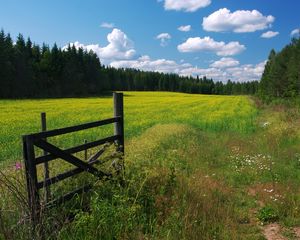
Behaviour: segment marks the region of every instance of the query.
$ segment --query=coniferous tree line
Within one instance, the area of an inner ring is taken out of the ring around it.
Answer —
[[[58,48],[56,44],[51,48],[44,43],[42,46],[32,43],[29,37],[26,41],[23,36],[19,34],[14,44],[10,34],[5,34],[3,30],[0,33],[0,98],[32,98],[55,97],[86,96],[100,95],[106,92],[119,90],[120,91],[167,91],[191,93],[214,94],[255,94],[258,88],[258,81],[241,83],[228,81],[225,85],[221,82],[215,82],[211,79],[205,77],[201,78],[186,77],[175,74],[169,74],[154,72],[147,72],[134,69],[117,69],[101,65],[100,60],[95,53],[86,51],[82,49],[76,49],[73,45],[64,50]]]
[[[293,38],[290,44],[289,44],[276,54],[275,50],[271,50],[270,54],[263,73],[259,87],[259,96],[265,100],[271,100],[275,98],[288,98],[295,97],[300,95],[300,38]]]

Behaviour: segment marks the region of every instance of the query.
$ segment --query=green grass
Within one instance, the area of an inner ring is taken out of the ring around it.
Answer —
[[[289,234],[291,240],[294,236],[293,227],[300,226],[300,114],[297,107],[271,106],[256,107],[250,98],[243,96],[212,96],[181,94],[177,93],[127,92],[125,96],[126,172],[126,187],[121,187],[115,182],[95,182],[94,190],[88,196],[82,197],[78,196],[73,202],[46,215],[41,226],[45,226],[51,239],[200,239],[246,239],[251,240],[264,239],[260,225],[276,220]],[[90,98],[88,99],[66,99],[48,100],[2,101],[1,106],[12,120],[1,119],[9,124],[5,127],[7,134],[1,135],[1,141],[12,140],[8,146],[19,146],[19,142],[11,137],[13,132],[22,134],[39,130],[39,113],[44,110],[48,115],[48,125],[50,129],[111,117],[112,110],[112,98]],[[22,209],[6,191],[0,191],[0,221],[5,222],[6,235],[19,239],[25,239],[29,232],[26,224],[17,224],[18,214]],[[53,140],[60,145],[66,146],[83,142],[85,138],[89,140],[108,134],[113,130],[108,128],[101,132],[89,132]],[[86,174],[75,182],[65,181],[59,190],[73,189],[74,185],[87,181]],[[14,158],[10,155],[13,148],[4,148],[5,164],[10,164],[20,158],[20,152]],[[71,211],[75,217],[72,222],[66,222],[64,213]],[[2,167],[8,174],[20,176],[21,172]],[[88,202],[89,210],[76,208]],[[52,171],[60,171],[60,167],[52,166]],[[24,115],[24,108],[29,109],[30,114]],[[37,123],[33,127],[30,122]]]
[[[226,130],[238,132],[250,132],[254,130],[254,121],[257,111],[246,97],[234,96],[218,96],[194,95],[175,93],[160,93],[148,92],[144,93],[136,92],[126,92],[124,101],[125,113],[125,134],[127,139],[140,134],[150,127],[157,124],[170,123],[181,123],[188,124],[197,128],[212,131],[219,131]],[[0,141],[0,164],[18,161],[22,158],[21,143],[21,135],[40,131],[40,112],[47,112],[47,125],[48,129],[59,128],[106,118],[112,117],[112,98],[107,97],[105,98],[95,98],[31,100],[0,100],[0,124],[1,128]],[[105,135],[109,135],[112,131],[112,127],[107,127],[103,129],[81,132],[77,134],[70,134],[55,140],[63,147],[71,146],[75,144],[79,144],[85,139],[92,140]]]

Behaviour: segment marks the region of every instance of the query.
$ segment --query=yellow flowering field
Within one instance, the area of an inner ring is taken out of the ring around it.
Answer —
[[[157,124],[161,124],[182,123],[190,125],[200,130],[215,131],[230,131],[244,133],[248,133],[254,131],[254,122],[257,115],[257,110],[248,98],[244,96],[219,96],[175,93],[159,92],[124,92],[125,130],[125,138],[127,140],[142,133],[147,129]],[[47,116],[47,128],[51,129],[64,127],[112,117],[113,111],[113,106],[112,97],[107,96],[96,98],[76,98],[54,99],[30,100],[0,100],[0,150],[0,165],[16,161],[22,160],[22,135],[39,131],[41,127],[40,118],[40,112],[46,112]],[[53,140],[60,145],[64,147],[70,146],[81,143],[86,139],[93,140],[111,134],[113,125],[81,132],[58,138]]]

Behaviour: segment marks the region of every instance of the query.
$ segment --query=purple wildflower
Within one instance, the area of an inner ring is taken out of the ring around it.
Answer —
[[[15,169],[18,170],[22,168],[22,164],[20,162],[16,162],[15,165]]]

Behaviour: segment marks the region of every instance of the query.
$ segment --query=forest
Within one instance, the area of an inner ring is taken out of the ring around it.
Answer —
[[[280,51],[276,53],[274,49],[271,50],[266,66],[259,85],[259,90],[258,95],[263,99],[269,101],[275,98],[293,98],[299,96],[300,92],[300,38],[293,38],[290,44],[286,46]]]
[[[0,35],[0,98],[4,99],[15,98],[44,98],[88,96],[95,96],[102,95],[111,91],[165,91],[189,93],[214,94],[223,95],[255,94],[258,89],[259,81],[245,82],[241,83],[228,80],[227,83],[218,82],[214,82],[213,79],[194,77],[180,76],[176,74],[172,74],[155,72],[149,72],[133,69],[116,69],[109,66],[102,65],[101,61],[95,53],[86,51],[82,49],[77,49],[73,46],[69,46],[64,51],[55,44],[51,47],[46,44],[40,46],[32,42],[29,37],[26,41],[20,33],[15,42],[10,35],[1,30]]]

